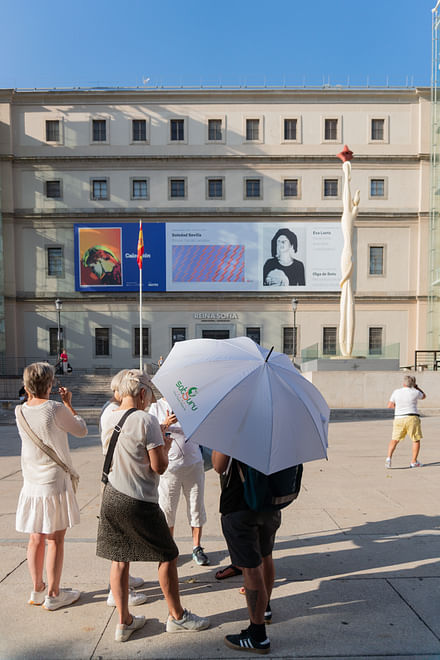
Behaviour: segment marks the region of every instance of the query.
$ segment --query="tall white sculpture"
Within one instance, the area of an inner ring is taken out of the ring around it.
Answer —
[[[350,186],[351,178],[351,165],[349,161],[353,158],[353,154],[345,144],[343,151],[338,156],[343,162],[342,166],[344,175],[343,192],[343,211],[341,222],[344,244],[341,259],[341,279],[340,283],[341,291],[340,307],[339,340],[340,349],[342,357],[351,357],[353,346],[355,323],[355,315],[353,294],[351,278],[353,270],[352,247],[353,224],[359,209],[360,193],[357,189],[352,199]]]

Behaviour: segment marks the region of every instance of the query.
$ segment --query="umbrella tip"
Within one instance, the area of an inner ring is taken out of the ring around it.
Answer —
[[[271,354],[274,349],[274,346],[272,346],[265,360],[266,363],[268,361]]]

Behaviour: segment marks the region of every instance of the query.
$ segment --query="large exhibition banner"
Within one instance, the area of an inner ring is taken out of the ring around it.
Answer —
[[[184,292],[197,291],[265,292],[274,291],[339,291],[340,271],[340,260],[343,244],[341,228],[339,223],[314,222],[252,223],[183,222],[179,223],[143,223],[145,249],[143,267],[143,290]],[[139,287],[139,272],[136,260],[137,253],[138,223],[75,224],[75,278],[77,290],[100,291],[137,291]]]

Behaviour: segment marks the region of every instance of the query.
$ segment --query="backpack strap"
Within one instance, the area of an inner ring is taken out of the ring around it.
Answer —
[[[124,424],[129,415],[136,411],[136,408],[131,408],[124,413],[119,422],[115,427],[110,441],[107,453],[105,459],[102,474],[101,480],[104,484],[108,484],[108,476],[112,463],[114,451],[121,431]]]

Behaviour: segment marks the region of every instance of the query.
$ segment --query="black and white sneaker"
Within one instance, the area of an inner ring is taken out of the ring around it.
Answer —
[[[272,612],[270,603],[269,602],[264,613],[264,623],[266,624],[270,624],[272,620]]]
[[[203,566],[208,565],[210,564],[209,560],[207,556],[204,552],[202,547],[198,546],[194,548],[193,549],[192,557],[196,564]]]
[[[259,654],[268,654],[270,651],[270,641],[267,637],[263,642],[258,642],[251,638],[248,629],[246,629],[241,631],[241,633],[237,635],[227,635],[224,639],[225,644],[230,648],[238,650],[251,652]]]

